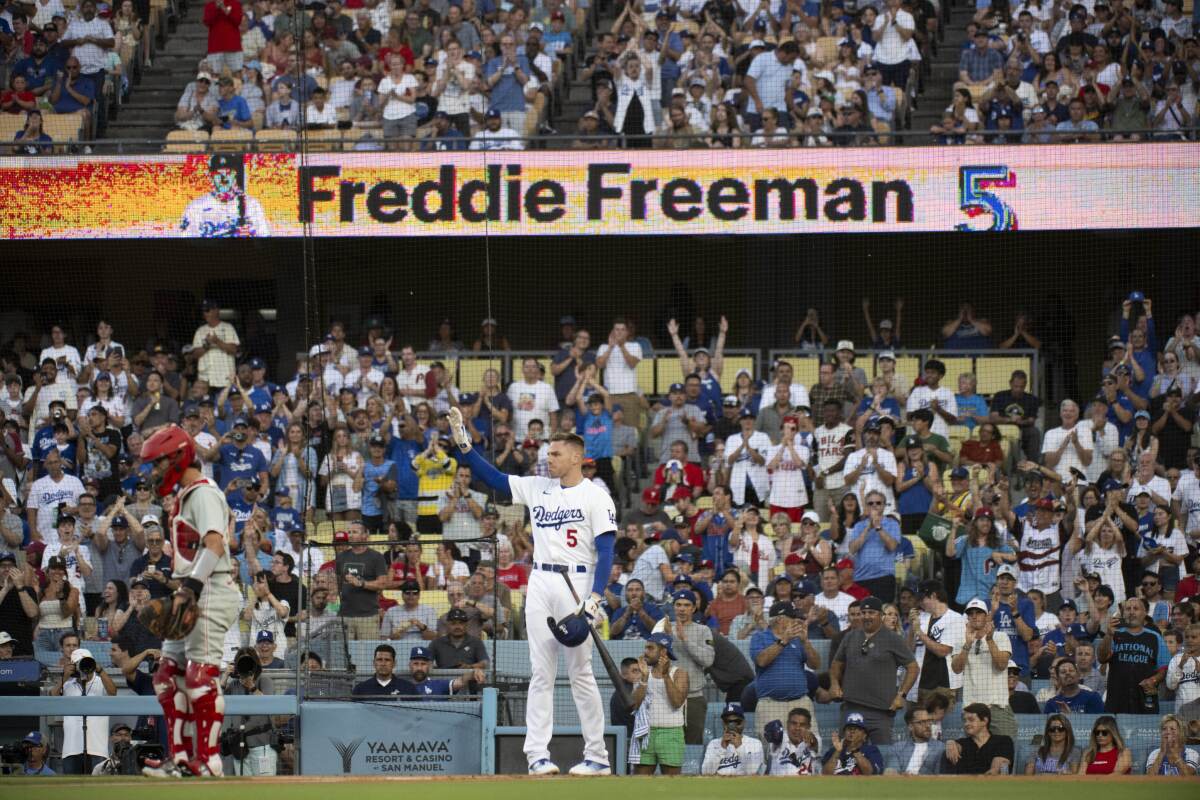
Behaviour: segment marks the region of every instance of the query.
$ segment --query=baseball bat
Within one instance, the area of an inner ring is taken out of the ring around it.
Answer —
[[[609,652],[605,643],[593,625],[589,621],[588,625],[591,637],[600,655],[603,664],[624,707],[630,711],[633,707],[632,698],[626,687],[618,666]],[[577,604],[583,604],[569,576],[566,572],[560,572],[567,584],[573,598]]]

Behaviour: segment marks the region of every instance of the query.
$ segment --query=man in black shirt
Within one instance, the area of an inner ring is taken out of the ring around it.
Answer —
[[[373,663],[375,672],[372,677],[354,686],[352,690],[352,695],[359,696],[402,695],[409,682],[394,675],[395,659],[395,650],[391,645],[382,644],[375,647]]]
[[[1158,687],[1164,679],[1169,656],[1164,640],[1156,629],[1145,627],[1147,604],[1139,597],[1131,597],[1124,602],[1124,625],[1118,613],[1111,617],[1106,635],[1100,640],[1097,652],[1098,661],[1108,664],[1107,690],[1105,700],[1105,712],[1112,714],[1159,714]]]
[[[1042,712],[1034,695],[1030,693],[1020,679],[1022,669],[1010,658],[1007,669],[1009,694],[1009,705],[1014,714],[1038,714]]]
[[[432,641],[431,648],[437,669],[462,667],[473,668],[486,668],[489,661],[486,648],[481,640],[466,633],[468,615],[462,608],[452,608],[446,618],[448,634]]]
[[[1151,401],[1152,424],[1151,431],[1159,440],[1158,460],[1165,469],[1176,469],[1183,471],[1188,468],[1187,453],[1196,419],[1196,409],[1183,402],[1182,391],[1176,384],[1162,396]]]
[[[305,607],[306,593],[300,585],[300,581],[292,574],[296,562],[290,553],[277,552],[272,559],[268,581],[271,594],[281,601],[286,602],[291,612],[285,626],[285,634],[290,637],[296,636],[295,619],[301,609]]]
[[[1009,390],[998,392],[993,395],[990,407],[990,420],[995,424],[1014,424],[1020,429],[1022,457],[1027,460],[1038,460],[1041,452],[1041,433],[1036,426],[1036,419],[1041,403],[1040,399],[1025,391],[1028,381],[1028,375],[1022,370],[1015,370],[1010,377]]]
[[[973,703],[963,708],[963,728],[966,736],[946,743],[944,774],[976,775],[993,775],[1008,774],[1014,761],[1014,746],[1011,738],[1001,735],[992,735],[990,731],[991,711],[987,704]]]
[[[381,554],[367,547],[368,535],[360,523],[350,523],[348,536],[350,547],[336,556],[336,572],[339,579],[341,603],[340,614],[346,626],[348,636],[355,640],[379,638],[379,595],[390,583],[388,563]]]

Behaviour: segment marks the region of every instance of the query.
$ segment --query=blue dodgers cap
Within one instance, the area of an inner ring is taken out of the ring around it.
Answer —
[[[22,741],[35,746],[42,746],[44,743],[43,734],[39,731],[32,731],[26,735]]]
[[[690,602],[694,605],[698,602],[695,593],[690,590],[682,589],[673,593],[671,596],[673,602],[681,600],[685,600]]]
[[[864,716],[860,713],[856,712],[852,712],[847,715],[843,724],[843,728],[853,726],[858,727],[866,732],[867,728]]]
[[[409,660],[416,660],[433,661],[433,657],[431,651],[427,648],[423,646],[414,646],[410,651]]]
[[[683,392],[685,389],[684,384],[676,382],[678,383],[672,383],[669,387],[668,392],[671,393]]]
[[[589,638],[591,629],[585,617],[580,613],[573,613],[556,622],[552,617],[547,617],[547,623],[553,635],[558,642],[568,647],[577,647]]]
[[[729,702],[724,707],[722,711],[721,718],[724,719],[731,716],[744,719],[745,715],[741,703],[735,702]]]
[[[249,365],[251,369],[265,369],[266,367],[265,363],[262,359],[258,357],[254,357],[249,361]]]
[[[276,641],[272,631],[264,629],[259,631],[256,638],[256,643],[262,643],[266,642],[273,643]]]
[[[358,355],[361,357],[366,357],[373,356],[373,352],[371,348],[366,346],[363,346],[358,349]]]
[[[647,640],[665,649],[670,660],[676,660],[676,656],[673,652],[673,638],[665,633],[654,633],[649,636]]]
[[[501,119],[501,113],[498,109],[492,108],[487,111],[485,115],[485,119]]]
[[[274,493],[275,496],[290,496],[290,491],[288,487],[284,486],[279,486]]]
[[[263,401],[256,404],[254,408],[255,413],[271,413],[272,409],[272,406],[269,401]]]
[[[960,466],[952,470],[950,477],[953,479],[968,479],[970,474],[968,469]]]
[[[248,427],[249,423],[247,418],[243,416],[240,416],[235,419],[233,423],[233,427]]]
[[[682,541],[678,533],[670,528],[659,533],[656,539],[660,542],[673,541],[682,543]]]

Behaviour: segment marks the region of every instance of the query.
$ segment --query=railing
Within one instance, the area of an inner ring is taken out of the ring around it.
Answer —
[[[933,133],[916,130],[823,131],[816,133],[789,131],[765,137],[749,132],[725,134],[658,134],[638,138],[625,135],[553,134],[490,138],[484,141],[466,138],[384,138],[378,128],[299,132],[294,139],[271,136],[258,140],[252,130],[244,136],[223,136],[209,139],[202,131],[184,138],[117,138],[93,140],[79,139],[52,142],[42,154],[20,154],[33,159],[39,155],[61,155],[64,148],[72,154],[137,155],[167,152],[274,152],[419,151],[470,150],[478,142],[480,150],[561,150],[638,149],[638,140],[646,140],[656,149],[730,149],[712,144],[715,139],[736,140],[741,149],[793,149],[832,146],[858,147],[897,146],[955,147],[979,144],[1036,146],[1042,144],[1072,143],[1082,134],[1074,131],[1038,131],[1035,135],[1049,137],[1047,142],[1004,141],[1004,132],[983,130],[969,132],[966,137],[979,139],[959,144],[938,144]],[[1113,136],[1140,136],[1140,141],[1173,142],[1200,140],[1200,128],[1175,131],[1147,129],[1125,131],[1099,130],[1099,142],[1121,144],[1130,140],[1115,140]],[[759,146],[753,143],[758,137],[770,140]],[[4,151],[14,145],[0,143]],[[814,138],[826,143],[807,141]]]

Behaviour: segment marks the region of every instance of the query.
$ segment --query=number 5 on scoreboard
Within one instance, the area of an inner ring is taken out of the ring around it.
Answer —
[[[974,218],[986,214],[991,214],[991,226],[980,227],[964,222],[956,225],[956,230],[972,232],[1018,230],[1017,216],[1011,207],[989,189],[1014,188],[1016,184],[1016,175],[1005,166],[999,165],[984,166],[961,166],[958,187],[960,209],[970,217]]]
[[[576,529],[566,529],[566,540],[567,546],[573,548],[577,546],[578,542]]]

